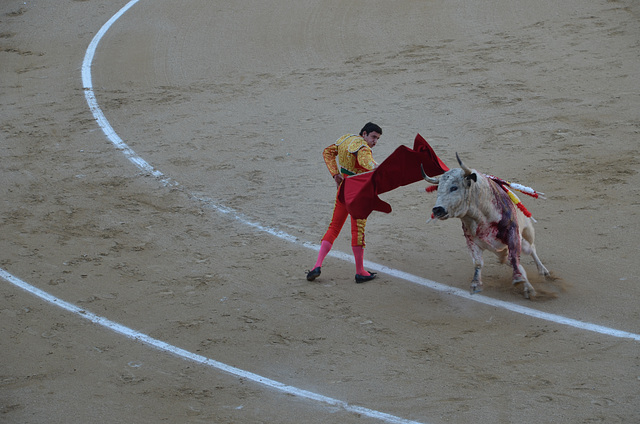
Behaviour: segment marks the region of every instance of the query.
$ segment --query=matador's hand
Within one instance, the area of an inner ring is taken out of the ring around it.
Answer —
[[[334,179],[337,185],[338,188],[344,179],[344,176],[341,174],[339,173],[334,176]]]

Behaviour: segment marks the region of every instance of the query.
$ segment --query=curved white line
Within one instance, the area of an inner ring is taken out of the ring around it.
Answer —
[[[44,300],[94,323],[109,329],[128,338],[142,342],[157,349],[200,364],[229,373],[229,374],[255,382],[291,395],[309,399],[334,407],[342,408],[347,411],[377,419],[394,424],[422,424],[415,421],[411,421],[381,412],[358,406],[352,405],[342,401],[288,385],[223,363],[188,351],[169,344],[97,315],[58,298],[23,281],[0,268],[0,277],[30,293]]]
[[[157,178],[165,185],[176,185],[176,183],[167,178],[159,171],[155,169],[148,163],[134,152],[118,135],[107,120],[97,102],[92,84],[91,66],[98,44],[104,35],[115,22],[139,0],[132,0],[121,9],[106,22],[94,37],[89,45],[84,58],[81,71],[83,86],[87,103],[94,117],[109,140],[135,165],[143,171],[152,175]]]

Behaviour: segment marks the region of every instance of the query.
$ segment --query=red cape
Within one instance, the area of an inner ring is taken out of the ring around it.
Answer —
[[[416,135],[413,149],[403,146],[399,147],[373,171],[353,176],[347,177],[342,184],[338,195],[340,200],[346,205],[347,210],[352,217],[358,219],[366,219],[373,210],[389,213],[393,210],[390,205],[380,199],[378,195],[392,190],[399,187],[423,180],[420,164],[428,176],[440,175],[450,169],[440,160],[431,147],[421,135]]]

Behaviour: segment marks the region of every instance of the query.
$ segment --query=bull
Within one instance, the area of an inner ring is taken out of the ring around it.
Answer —
[[[476,293],[482,290],[483,286],[481,275],[483,264],[483,250],[493,251],[502,263],[509,263],[513,269],[512,285],[524,283],[524,296],[528,299],[535,294],[535,290],[527,278],[526,272],[520,263],[520,252],[531,255],[540,274],[549,277],[550,273],[538,257],[534,243],[535,234],[532,218],[525,216],[523,212],[517,208],[505,190],[492,179],[481,173],[464,165],[456,152],[456,157],[460,167],[452,169],[437,177],[428,177],[423,169],[422,175],[427,182],[438,185],[436,203],[432,210],[433,219],[445,220],[449,218],[459,218],[462,222],[462,227],[468,248],[472,258],[475,270],[471,284],[471,293]]]

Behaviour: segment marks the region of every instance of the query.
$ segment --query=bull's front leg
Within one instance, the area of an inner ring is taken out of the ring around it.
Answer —
[[[524,283],[524,297],[528,299],[536,294],[534,289],[528,280],[526,273],[520,262],[521,243],[519,237],[516,239],[517,229],[514,229],[512,233],[512,237],[509,241],[508,245],[509,251],[509,260],[513,269],[513,275],[512,284],[515,285],[520,283]]]
[[[483,251],[471,238],[467,237],[466,239],[467,243],[474,266],[474,273],[473,278],[471,282],[471,294],[477,293],[483,291],[483,284],[481,278],[481,273],[483,265]]]
[[[473,279],[472,278],[470,289],[472,294],[481,292],[483,289],[483,284],[481,280],[481,278],[482,260],[480,264],[478,264],[474,259],[474,265],[475,267]]]

